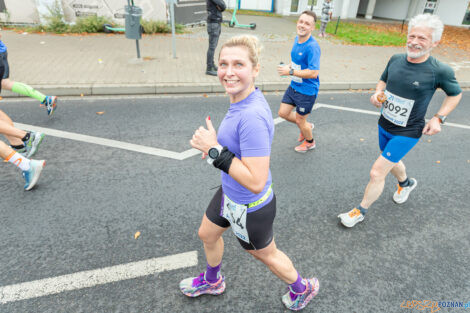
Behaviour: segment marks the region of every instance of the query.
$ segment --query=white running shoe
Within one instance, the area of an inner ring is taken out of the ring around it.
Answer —
[[[413,178],[410,178],[409,181],[410,181],[410,185],[406,187],[400,187],[399,183],[398,185],[397,183],[398,190],[394,193],[393,198],[394,202],[398,204],[401,204],[407,201],[408,197],[411,192],[417,185],[417,180]]]
[[[354,226],[358,223],[363,221],[364,219],[364,214],[363,216],[359,209],[355,208],[350,211],[349,212],[338,215],[338,218],[340,218],[343,225],[349,228],[353,227]]]

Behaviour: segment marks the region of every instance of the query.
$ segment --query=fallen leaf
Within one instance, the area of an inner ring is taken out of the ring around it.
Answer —
[[[148,61],[156,59],[155,57],[145,56],[143,58],[144,61]]]
[[[207,98],[209,96],[206,94],[202,94],[204,95],[202,96]]]
[[[134,234],[134,238],[137,239],[140,237],[141,233],[142,232],[138,231]]]
[[[101,112],[96,112],[97,115],[102,115],[106,112],[104,111],[99,111]]]
[[[470,160],[467,160],[467,163],[470,163]]]
[[[333,100],[334,98],[335,97],[330,97],[330,100]]]
[[[438,160],[438,161],[435,162],[438,164],[440,164],[442,162]]]
[[[360,140],[362,143],[365,139],[364,138],[360,138]]]
[[[431,143],[431,139],[428,139],[427,142],[430,143]]]
[[[79,95],[82,97],[85,95],[82,93]]]

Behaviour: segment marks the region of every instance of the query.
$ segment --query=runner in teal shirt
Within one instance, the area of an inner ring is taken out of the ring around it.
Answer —
[[[398,183],[396,191],[393,196],[393,201],[398,204],[406,202],[410,194],[417,186],[417,180],[413,178],[408,178],[402,158],[416,145],[422,135],[434,135],[440,132],[448,114],[456,108],[462,96],[461,90],[450,67],[438,61],[430,55],[431,50],[438,45],[444,26],[438,17],[434,15],[425,14],[416,16],[410,20],[408,28],[407,45],[407,54],[395,55],[391,58],[376,87],[376,92],[371,97],[371,103],[382,111],[378,124],[379,138],[379,146],[382,153],[375,162],[370,172],[370,180],[366,188],[361,203],[355,208],[338,216],[345,227],[352,227],[364,220],[367,210],[379,197],[383,190],[386,176],[391,172],[397,179]],[[424,118],[430,101],[434,93],[439,87],[446,93],[446,97],[440,108],[427,124]]]

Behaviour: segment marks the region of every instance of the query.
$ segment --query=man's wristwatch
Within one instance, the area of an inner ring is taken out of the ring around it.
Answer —
[[[447,118],[447,116],[437,114],[433,115],[438,118],[440,120],[440,124],[444,124]]]
[[[294,75],[294,69],[292,68],[290,68],[289,73],[289,75],[292,75],[290,76]]]
[[[208,164],[212,164],[214,161],[214,160],[218,158],[223,148],[221,145],[217,145],[213,147],[211,147],[208,151],[208,155],[207,162]]]

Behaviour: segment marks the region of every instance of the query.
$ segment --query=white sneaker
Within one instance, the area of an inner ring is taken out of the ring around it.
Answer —
[[[364,219],[364,214],[363,216],[359,209],[355,208],[350,211],[346,213],[343,213],[337,216],[341,219],[341,223],[345,226],[350,228],[354,226],[358,223],[363,221]]]
[[[401,204],[407,201],[408,197],[411,192],[417,185],[417,180],[413,178],[410,178],[409,181],[410,181],[410,185],[406,187],[400,187],[398,183],[397,185],[398,189],[397,190],[394,194],[393,197],[394,202],[398,204]]]

